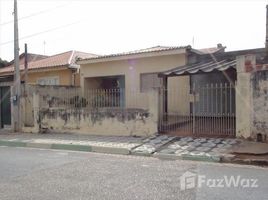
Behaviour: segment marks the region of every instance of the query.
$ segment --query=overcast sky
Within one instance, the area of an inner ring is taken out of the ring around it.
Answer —
[[[181,46],[190,45],[196,48],[203,48],[215,46],[220,42],[230,50],[264,47],[265,33],[266,4],[268,4],[268,0],[247,0],[241,1],[221,0],[209,0],[205,1],[199,0],[155,0],[135,1],[127,0],[115,1],[111,0],[107,1],[103,0],[96,1],[90,0],[82,0],[78,1],[64,0],[60,1],[56,0],[18,0],[19,29],[20,43],[20,53],[24,52],[24,43],[28,43],[29,52],[34,53],[51,55],[71,50],[76,50],[99,54],[105,54],[121,52],[160,45],[170,46]],[[13,0],[0,0],[0,57],[9,60],[13,59]]]

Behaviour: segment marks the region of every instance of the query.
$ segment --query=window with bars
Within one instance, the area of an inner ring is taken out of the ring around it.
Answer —
[[[53,77],[45,77],[37,79],[37,84],[42,85],[59,85],[59,77],[57,76]]]
[[[162,79],[158,77],[158,73],[143,73],[145,74],[140,74],[140,91],[143,92],[148,92],[152,90],[154,88],[161,87],[162,85]]]

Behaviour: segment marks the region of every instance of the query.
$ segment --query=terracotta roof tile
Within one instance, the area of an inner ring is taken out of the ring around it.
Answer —
[[[89,57],[91,58],[81,59],[79,60],[87,60],[96,59],[107,58],[120,56],[124,56],[137,54],[146,53],[158,52],[165,51],[174,50],[183,49],[192,48],[189,46],[156,46],[152,47],[138,50],[131,51],[119,53],[113,54],[104,55]]]
[[[79,58],[87,58],[92,57],[97,55],[93,54],[76,51],[69,51],[59,54],[54,55],[43,59],[31,61],[28,64],[28,68],[29,70],[38,69],[48,68],[55,67],[60,67],[64,66],[69,67],[70,64],[75,64],[76,60]],[[7,73],[12,72],[14,71],[14,67],[12,64],[11,66],[5,67],[0,69],[0,74],[3,73]],[[22,70],[24,69],[24,65],[22,62],[20,65],[20,70]]]

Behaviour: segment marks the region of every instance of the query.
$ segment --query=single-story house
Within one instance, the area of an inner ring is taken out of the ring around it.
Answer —
[[[45,56],[39,55],[35,57],[34,54],[28,54],[28,77],[27,84],[53,85],[80,86],[79,73],[79,65],[76,64],[76,60],[79,58],[87,58],[92,57],[97,55],[93,54],[87,53],[76,51],[70,51],[50,56]],[[0,69],[0,77],[9,77],[7,76],[13,77],[14,70],[14,66],[13,62],[8,66]],[[24,74],[25,70],[24,61],[25,60],[21,59],[20,63],[21,79],[23,82],[25,78]]]
[[[96,89],[107,90],[115,88],[120,88],[124,93],[120,92],[120,107],[129,108],[145,108],[142,95],[148,93],[156,88],[160,88],[158,97],[158,131],[179,135],[186,135],[222,137],[235,137],[237,132],[241,137],[241,120],[243,117],[240,112],[241,108],[238,103],[241,99],[240,92],[236,91],[237,73],[237,57],[249,54],[253,54],[257,56],[257,61],[262,60],[265,53],[265,48],[225,52],[225,48],[220,43],[217,47],[199,50],[191,48],[190,46],[180,47],[163,47],[159,46],[146,49],[122,53],[103,56],[98,56],[86,59],[79,60],[81,76],[81,86],[85,92]],[[243,79],[239,79],[239,88],[241,85]],[[137,103],[135,97],[142,101]]]
[[[21,54],[19,62],[20,66],[21,80],[22,83],[27,82],[27,84],[36,85],[50,85],[73,86],[79,86],[80,82],[79,65],[76,64],[76,60],[79,58],[88,58],[97,55],[76,51],[70,51],[50,56],[27,53],[28,69],[28,75],[26,81],[25,70],[25,53]],[[11,115],[10,88],[13,84],[14,70],[14,61],[11,61],[9,65],[0,69],[0,97],[1,101],[0,105],[1,113],[0,117],[1,127],[7,127],[11,125]]]
[[[176,47],[172,46],[159,46],[127,52],[115,54],[93,57],[79,60],[81,79],[81,87],[86,91],[90,89],[110,89],[119,88],[123,90],[125,94],[120,97],[121,105],[129,107],[134,106],[140,106],[144,107],[143,102],[137,102],[136,98],[142,97],[143,94],[163,85],[162,79],[158,77],[158,73],[164,71],[174,68],[176,66],[184,66],[188,61],[189,54],[206,55],[212,53],[221,52],[225,49],[220,43],[217,47],[197,50],[193,49],[189,46]],[[177,85],[189,87],[189,77],[173,77],[175,78],[170,78],[168,87],[173,88]],[[170,109],[176,109],[171,104]]]

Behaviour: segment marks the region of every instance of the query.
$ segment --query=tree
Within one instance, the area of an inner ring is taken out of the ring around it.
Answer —
[[[4,60],[3,61],[0,57],[0,68],[2,68],[8,65],[8,61]]]

